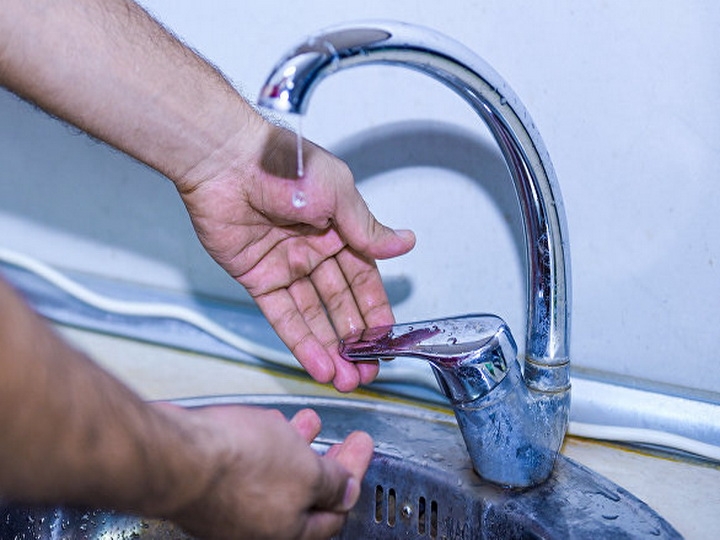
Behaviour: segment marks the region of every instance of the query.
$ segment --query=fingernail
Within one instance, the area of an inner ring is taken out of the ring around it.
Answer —
[[[359,497],[360,493],[360,487],[358,482],[355,478],[351,477],[347,483],[346,488],[343,499],[343,506],[345,510],[350,510],[356,503]]]
[[[415,235],[413,231],[408,229],[397,229],[393,231],[396,233],[395,234],[406,239],[414,239]]]

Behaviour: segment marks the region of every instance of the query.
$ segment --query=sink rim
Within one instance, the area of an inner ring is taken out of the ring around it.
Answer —
[[[279,409],[288,418],[302,408],[312,408],[319,414],[324,426],[312,446],[321,453],[343,439],[353,430],[367,431],[376,441],[375,452],[362,486],[363,493],[339,538],[357,538],[357,530],[373,531],[371,537],[402,537],[402,533],[429,539],[476,538],[596,538],[610,535],[615,538],[683,538],[674,528],[646,504],[613,482],[560,454],[551,477],[540,486],[524,489],[506,489],[483,480],[474,471],[453,414],[416,406],[368,400],[310,396],[262,394],[206,396],[177,399],[172,402],[185,407],[240,405]],[[57,518],[58,508],[36,508],[0,502],[0,536],[11,512],[27,525],[26,538],[49,539],[54,537],[47,524],[43,530],[39,524],[50,511]],[[102,511],[92,511],[97,520],[108,519],[136,528],[153,521]],[[385,499],[382,503],[382,516],[378,517],[378,489],[385,498],[390,491],[396,493],[398,506],[392,518]],[[431,536],[429,504],[439,501]],[[84,538],[108,538],[106,531],[95,536],[82,529]],[[77,521],[84,512],[71,510],[67,519]],[[418,500],[427,498],[428,511],[419,512]],[[179,529],[172,527],[175,532],[150,538],[175,538]],[[408,508],[411,516],[395,517]],[[424,534],[417,535],[419,526]]]

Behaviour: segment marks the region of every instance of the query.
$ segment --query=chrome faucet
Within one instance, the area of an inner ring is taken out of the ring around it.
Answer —
[[[368,329],[344,339],[340,350],[348,360],[408,356],[429,360],[442,390],[451,402],[475,470],[486,480],[511,487],[528,487],[542,482],[550,475],[567,428],[570,400],[570,371],[569,354],[570,270],[564,211],[552,164],[539,134],[525,108],[504,80],[483,59],[452,39],[425,28],[394,22],[371,22],[334,27],[311,37],[290,51],[275,67],[260,92],[259,104],[277,111],[305,114],[313,88],[326,76],[349,67],[370,64],[390,64],[411,68],[435,78],[462,96],[489,128],[506,161],[516,191],[523,220],[528,265],[526,342],[522,374],[514,340],[503,320],[491,315],[478,315]]]

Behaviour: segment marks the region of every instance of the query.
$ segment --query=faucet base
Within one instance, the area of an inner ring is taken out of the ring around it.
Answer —
[[[519,364],[516,360],[510,364],[508,374],[493,392],[470,403],[454,405],[455,415],[470,455],[474,469],[484,479],[506,487],[523,488],[538,485],[550,476],[566,431],[570,400],[569,391],[550,393],[545,393],[528,390],[523,382]]]

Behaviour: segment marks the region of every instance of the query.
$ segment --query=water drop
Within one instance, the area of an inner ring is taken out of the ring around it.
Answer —
[[[296,190],[293,194],[292,199],[292,203],[295,208],[304,208],[307,204],[307,200],[304,192],[300,190]]]

